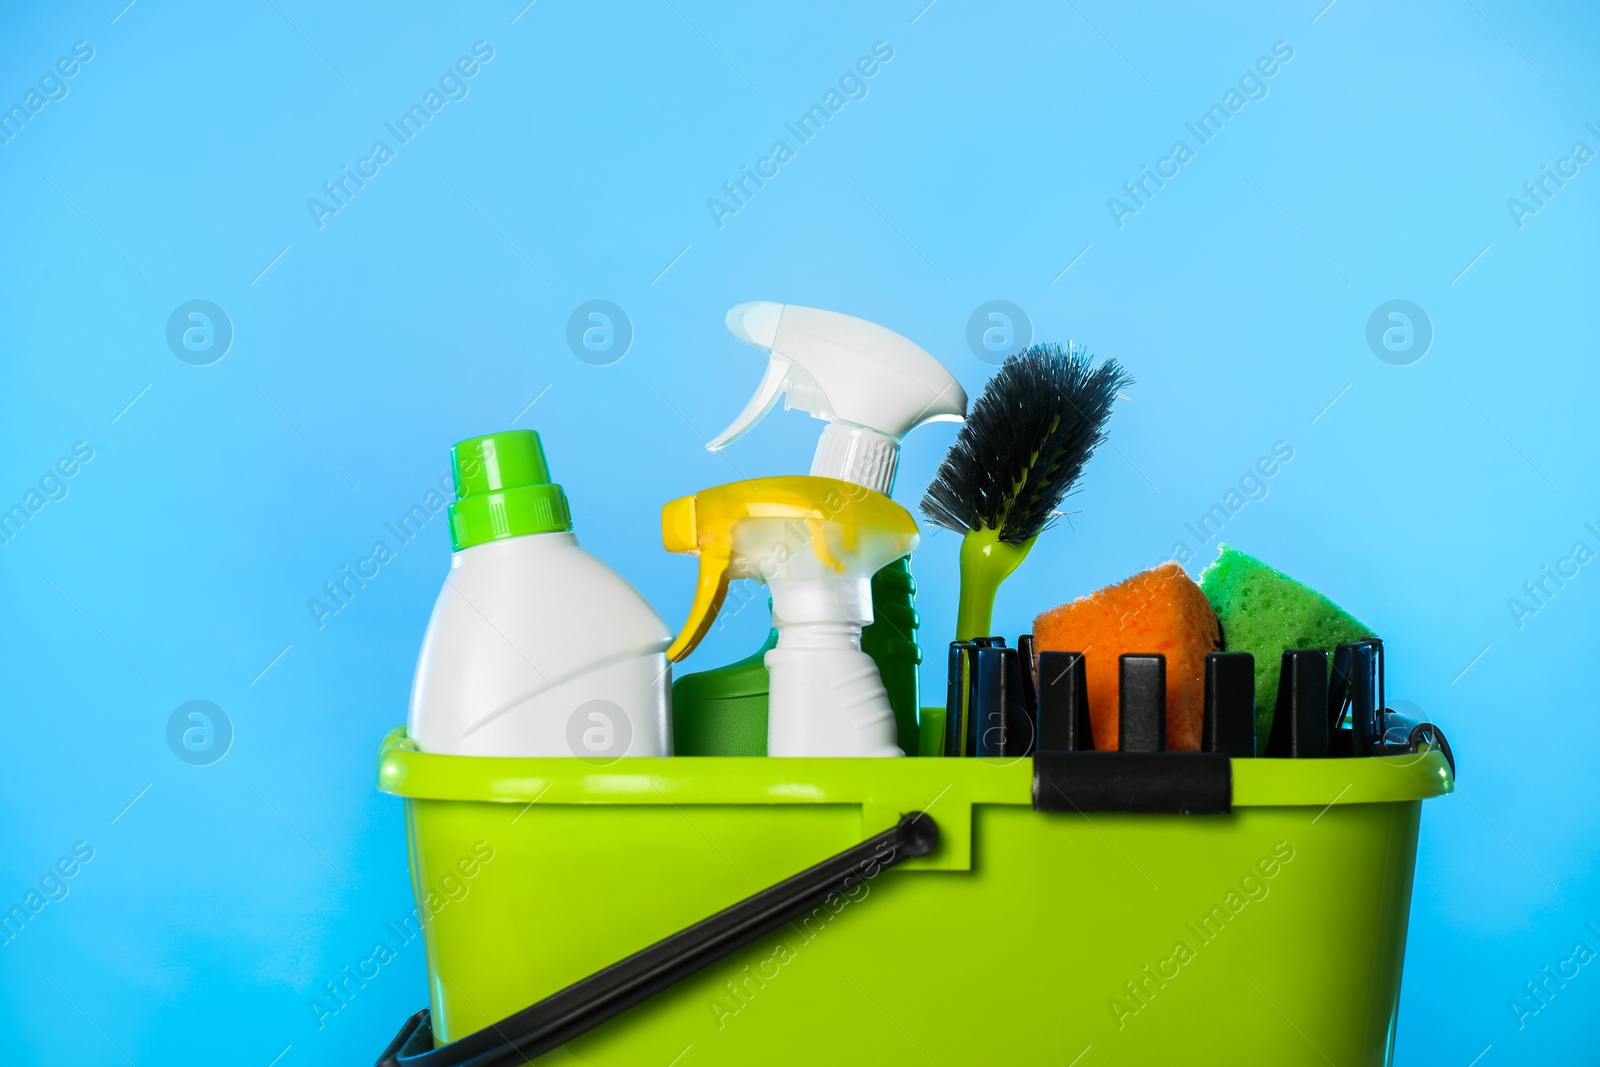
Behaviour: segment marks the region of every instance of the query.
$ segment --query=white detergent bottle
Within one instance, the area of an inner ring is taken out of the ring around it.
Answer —
[[[670,679],[665,651],[673,639],[661,618],[628,582],[577,544],[564,491],[551,481],[539,436],[533,431],[511,431],[461,441],[451,450],[456,499],[448,508],[454,556],[427,628],[413,685],[407,733],[424,752],[480,756],[578,756],[597,759],[671,755],[668,698]]]

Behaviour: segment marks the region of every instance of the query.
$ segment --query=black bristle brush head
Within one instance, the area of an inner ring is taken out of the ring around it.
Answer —
[[[1114,359],[1093,367],[1091,355],[1079,345],[1037,344],[1006,360],[974,403],[956,439],[937,472],[919,508],[934,523],[958,532],[981,529],[999,530],[999,540],[1015,545],[1030,540],[1052,524],[1057,508],[1076,483],[1089,457],[1103,440],[1113,400],[1132,381]]]

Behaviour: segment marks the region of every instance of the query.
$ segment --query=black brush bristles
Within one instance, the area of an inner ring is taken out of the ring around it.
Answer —
[[[1091,368],[1092,357],[1080,345],[1036,344],[1004,362],[975,403],[921,502],[921,511],[932,522],[958,532],[981,529],[998,530],[1000,541],[1014,545],[1030,540],[1051,525],[1058,505],[1073,488],[1090,456],[1105,437],[1105,427],[1115,395],[1132,381],[1114,359]]]

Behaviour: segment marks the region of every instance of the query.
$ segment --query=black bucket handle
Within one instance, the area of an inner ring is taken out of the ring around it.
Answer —
[[[377,1067],[514,1067],[553,1050],[779,928],[905,859],[927,855],[938,843],[938,828],[932,817],[923,812],[905,814],[895,826],[629,956],[496,1023],[435,1049],[430,1011],[425,1008],[411,1016],[377,1061]]]

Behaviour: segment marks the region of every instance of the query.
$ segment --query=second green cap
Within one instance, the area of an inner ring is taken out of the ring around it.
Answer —
[[[453,549],[457,551],[493,540],[532,534],[569,531],[573,529],[567,500],[561,485],[552,483],[539,435],[530,429],[484,435],[459,442],[450,449],[456,499],[448,508]]]

